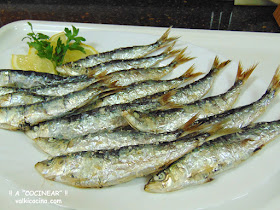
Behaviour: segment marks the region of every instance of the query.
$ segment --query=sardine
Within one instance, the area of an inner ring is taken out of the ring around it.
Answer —
[[[34,104],[21,106],[8,107],[4,107],[0,108],[0,127],[6,129],[14,130],[21,129],[25,129],[30,125],[34,125],[44,121],[60,117],[84,105],[90,101],[97,99],[98,95],[105,91],[106,87],[102,87],[96,88],[89,87],[87,88],[64,96],[58,97],[54,97],[56,98],[43,102],[39,102]]]
[[[213,180],[214,176],[225,171],[236,167],[249,158],[259,150],[266,144],[280,135],[280,122],[278,119],[277,121],[256,123],[243,128],[239,131],[231,134],[226,135],[205,143],[201,146],[195,149],[178,160],[162,171],[152,177],[149,182],[145,186],[145,192],[162,193],[178,190],[189,186],[202,184]]]
[[[85,68],[90,67],[97,65],[101,63],[108,62],[112,60],[119,60],[139,58],[143,57],[167,45],[177,39],[177,37],[172,37],[168,38],[171,28],[169,28],[155,43],[147,45],[127,47],[123,48],[114,49],[114,50],[96,54],[87,57],[74,62],[70,62],[57,67],[56,68],[57,71],[63,75],[71,75],[74,73],[78,73],[80,69],[81,71]]]
[[[113,84],[117,86],[127,86],[133,83],[140,82],[147,80],[158,80],[165,76],[171,72],[178,66],[194,58],[190,57],[184,57],[184,51],[181,52],[181,53],[177,55],[173,61],[169,64],[165,66],[161,67],[141,68],[132,69],[128,70],[123,70],[115,72],[109,74],[104,77],[101,77],[106,84]]]
[[[242,89],[243,84],[244,85],[256,66],[253,66],[246,71],[244,73],[240,63],[239,65],[236,78],[234,85],[226,92],[215,96],[209,97],[187,104],[178,106],[174,108],[161,111],[144,112],[130,111],[128,110],[123,112],[123,115],[131,126],[141,131],[147,132],[158,133],[162,133],[174,131],[182,127],[188,121],[194,116],[196,115],[197,119],[201,119],[212,115],[221,113],[231,108],[237,99]]]
[[[66,95],[73,92],[79,91],[91,85],[95,83],[95,85],[97,88],[100,84],[98,82],[102,81],[95,78],[84,78],[79,81],[69,82],[62,83],[60,84],[50,85],[39,87],[35,87],[27,89],[22,89],[18,91],[35,93],[35,94],[43,96],[61,96]]]
[[[132,129],[124,128],[118,128],[114,130],[104,130],[94,133],[92,133],[74,138],[68,139],[42,138],[43,137],[34,139],[37,145],[45,152],[53,156],[55,156],[74,152],[83,151],[90,151],[105,150],[118,149],[122,147],[127,146],[146,144],[150,144],[160,142],[167,142],[176,140],[182,132],[180,130],[173,132],[161,134],[155,134],[137,131]]]
[[[175,89],[169,92],[161,98],[162,102],[162,104],[180,105],[190,103],[195,101],[201,98],[208,93],[208,92],[214,83],[214,82],[216,78],[219,74],[230,61],[230,60],[225,61],[221,63],[220,62],[217,56],[215,58],[211,69],[205,76],[198,80],[194,82],[180,88]]]
[[[126,87],[125,87],[120,91],[116,93],[100,99],[101,100],[98,100],[94,103],[92,103],[91,108],[97,108],[99,107],[111,105],[130,102],[138,98],[145,97],[145,96],[154,94],[162,91],[169,90],[176,87],[201,74],[200,72],[196,73],[193,73],[194,69],[193,67],[190,67],[184,74],[177,78],[168,80],[149,80],[137,83],[134,83]]]
[[[13,70],[7,69],[3,69],[1,70],[0,71],[0,87],[8,87],[25,88],[38,87],[48,85],[63,84],[61,83],[70,82],[81,81],[81,79],[86,78],[88,77],[85,75],[74,77],[64,77],[48,73],[37,72],[33,71]]]
[[[264,113],[269,104],[270,104],[277,95],[280,89],[280,67],[278,67],[266,91],[260,99],[247,105],[242,106],[231,109],[219,114],[197,120],[191,125],[187,128],[185,128],[185,134],[192,133],[196,133],[205,132],[214,125],[218,123],[222,124],[223,130],[222,128],[221,133],[223,133],[229,130],[246,126],[255,120]],[[220,132],[217,132],[217,136],[218,134]]]
[[[131,109],[142,111],[146,110],[157,109],[162,105],[156,100],[148,98],[139,99],[131,103],[120,104],[109,106],[102,107],[94,109],[74,115],[70,116],[66,116],[61,118],[54,119],[50,121],[43,122],[35,126],[31,127],[25,131],[26,135],[33,139],[40,137],[50,137],[64,139],[69,139],[88,134],[97,132],[103,130],[112,130],[119,127],[123,127],[128,125],[127,121],[123,118],[122,113],[124,110]]]
[[[78,187],[87,188],[99,188],[127,182],[135,178],[144,176],[158,171],[173,162],[199,145],[199,142],[206,138],[208,135],[204,134],[190,139],[182,139],[175,141],[152,144],[139,145],[124,147],[117,150],[86,151],[71,153],[53,157],[50,159],[39,162],[35,165],[36,170],[46,179],[51,180]]]
[[[80,70],[79,69],[77,73],[73,73],[69,76],[72,76],[84,74],[88,75],[90,77],[96,77],[100,78],[108,74],[116,72],[121,71],[140,68],[150,68],[155,66],[161,62],[173,56],[177,55],[180,51],[178,50],[171,50],[173,49],[173,45],[172,45],[169,47],[163,52],[161,54],[152,56],[139,58],[123,60],[114,60],[107,62],[98,64],[98,65]]]
[[[14,92],[16,93],[12,93],[0,96],[0,107],[6,107],[23,105],[27,105],[45,101],[46,101],[52,98],[48,97],[46,97],[34,94],[29,93],[29,94],[22,92]]]

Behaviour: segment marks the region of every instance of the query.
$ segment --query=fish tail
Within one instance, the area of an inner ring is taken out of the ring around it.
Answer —
[[[209,124],[197,121],[195,121],[198,119],[199,115],[199,113],[198,113],[190,119],[187,123],[180,128],[182,132],[181,131],[180,137],[188,135],[192,136],[196,135],[200,133],[208,133],[210,136],[204,141],[208,141],[214,139],[219,136],[225,135],[231,133],[237,132],[240,129],[238,128],[232,128],[226,129],[223,127],[225,123],[225,121],[223,121],[216,123],[213,125],[209,125]]]
[[[164,34],[160,37],[156,43],[162,46],[164,46],[171,42],[172,42],[178,39],[180,37],[170,37],[168,38],[169,35],[171,30],[172,26],[168,28]]]
[[[256,64],[252,66],[248,69],[245,72],[243,69],[241,62],[239,62],[237,74],[235,82],[236,81],[247,81],[247,80],[250,76],[257,66],[257,64]]]
[[[172,96],[176,94],[177,90],[178,89],[172,89],[172,90],[168,92],[160,97],[159,97],[158,101],[163,105],[166,105],[168,103],[171,103],[170,106],[174,106],[175,107],[176,105],[170,102],[169,101],[169,100]],[[193,72],[195,69],[193,64],[184,74],[179,77],[179,79],[187,79],[185,78],[191,79],[196,77],[202,74],[201,72],[193,73]]]
[[[185,57],[184,55],[186,48],[182,50],[179,53],[170,64],[170,66],[174,67],[174,68],[191,60],[195,58],[193,57]]]
[[[181,52],[179,51],[181,50],[175,50],[173,49],[175,45],[176,42],[174,42],[164,50],[161,54],[165,56],[166,56],[166,58],[172,57],[173,56]]]
[[[272,91],[278,92],[280,89],[280,66],[278,66],[272,79],[268,88],[271,92]]]
[[[201,75],[202,74],[204,73],[200,72],[194,73],[192,72],[196,69],[195,68],[193,64],[184,74],[179,77],[182,78],[190,78],[188,79],[194,78]]]
[[[219,56],[216,56],[213,63],[212,68],[218,69],[222,69],[224,67],[229,63],[231,62],[231,60],[227,60],[223,62],[220,62],[219,58],[217,57]]]

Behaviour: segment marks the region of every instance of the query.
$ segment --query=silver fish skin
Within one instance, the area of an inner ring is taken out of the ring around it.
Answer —
[[[201,73],[193,73],[194,69],[191,67],[181,76],[177,78],[168,80],[147,80],[142,82],[136,83],[134,83],[124,88],[120,91],[114,94],[109,95],[103,98],[102,98],[91,105],[92,108],[96,108],[100,107],[105,106],[130,102],[138,98],[144,97],[148,95],[150,95],[177,87],[200,74]]]
[[[14,92],[16,93],[12,93],[0,96],[0,107],[7,107],[14,106],[27,105],[46,101],[50,99],[49,97],[46,97],[34,94],[28,94],[21,92]]]
[[[153,134],[144,132],[140,132],[132,129],[118,128],[114,130],[104,130],[94,133],[92,133],[74,138],[68,139],[42,138],[38,138],[34,139],[35,143],[45,152],[53,156],[56,156],[69,153],[81,151],[90,151],[105,150],[118,149],[122,147],[127,146],[146,144],[150,144],[160,142],[166,142],[173,141],[177,139],[181,133],[181,131],[172,132],[163,134]]]
[[[50,137],[62,139],[69,139],[96,132],[103,130],[112,130],[119,127],[123,127],[128,125],[127,121],[123,118],[122,113],[125,110],[133,108],[133,109],[141,111],[160,108],[161,104],[157,100],[153,100],[148,98],[145,98],[141,100],[140,99],[132,103],[120,104],[111,106],[107,106],[94,109],[74,115],[70,116],[66,116],[61,118],[54,119],[50,121],[43,122],[26,130],[25,134],[32,139],[40,137]]]
[[[178,66],[194,58],[188,57],[184,57],[184,50],[179,54],[177,55],[173,61],[169,64],[165,66],[160,67],[140,68],[133,69],[127,70],[123,70],[111,73],[103,77],[102,76],[103,80],[106,84],[113,84],[117,86],[127,86],[133,83],[140,82],[147,80],[158,80],[165,76],[171,72]]]
[[[162,98],[162,104],[180,105],[190,103],[195,101],[201,98],[208,93],[214,82],[216,78],[222,71],[227,65],[230,61],[231,60],[227,60],[223,62],[220,62],[218,57],[216,56],[215,58],[211,69],[205,76],[198,80],[194,82],[180,88],[177,88],[171,91],[164,96]]]
[[[27,88],[9,87],[0,87],[0,95],[16,93],[19,93],[29,95],[35,94],[39,96],[46,96],[50,97],[54,96],[61,96],[84,89],[93,84],[101,81],[101,79],[100,79],[85,77],[84,76],[79,78],[77,77],[71,81],[71,80],[63,82],[63,83],[60,82],[56,84],[53,84],[36,87]]]
[[[238,132],[226,135],[205,143],[184,156],[169,166],[164,170],[153,176],[145,186],[145,191],[155,193],[164,193],[182,189],[190,186],[202,184],[213,180],[213,176],[238,166],[254,154],[266,144],[280,135],[280,120],[275,121],[255,123],[243,128]]]
[[[35,94],[43,96],[63,96],[69,94],[73,92],[79,91],[95,83],[97,88],[99,84],[97,83],[99,80],[95,78],[84,78],[79,81],[70,82],[66,82],[61,84],[49,85],[41,87],[35,87],[27,89],[21,89],[20,91],[35,93]]]
[[[25,129],[30,125],[34,125],[44,121],[53,119],[59,117],[61,117],[74,110],[84,105],[96,97],[103,92],[104,92],[104,88],[94,88],[88,87],[88,88],[63,96],[59,97],[55,97],[54,99],[43,102],[43,103],[39,102],[34,104],[21,106],[5,107],[0,108],[0,127],[4,129],[14,130],[21,129]]]
[[[87,78],[88,77],[84,75],[75,77],[64,77],[52,74],[39,72],[31,71],[16,70],[6,69],[1,69],[0,72],[0,87],[8,87],[25,88],[38,87],[48,85],[61,84],[66,82],[70,82],[79,81],[83,78]]]
[[[79,74],[86,74],[90,76],[91,77],[96,77],[100,78],[108,74],[120,71],[135,69],[140,68],[150,68],[157,65],[158,64],[166,59],[175,55],[180,51],[176,50],[172,50],[173,46],[172,44],[172,46],[168,48],[162,53],[158,55],[147,57],[133,59],[123,60],[113,60],[108,62],[102,63],[92,67],[87,68],[83,71],[79,71]]]
[[[246,71],[243,71],[242,67],[243,66],[239,65],[235,82],[231,88],[227,92],[215,96],[209,97],[195,101],[195,102],[179,106],[174,108],[171,105],[171,109],[159,110],[148,112],[143,113],[131,110],[124,111],[123,115],[130,125],[134,128],[141,131],[155,133],[160,133],[171,132],[183,127],[185,123],[195,116],[198,119],[206,118],[206,117],[221,113],[229,109],[233,106],[239,95],[244,85],[256,66],[253,66]]]
[[[231,109],[219,114],[215,115],[205,118],[197,120],[191,125],[185,129],[185,134],[192,133],[196,133],[205,132],[214,125],[218,123],[222,125],[221,133],[225,132],[228,130],[230,131],[231,129],[240,128],[248,125],[254,121],[263,114],[269,105],[277,95],[280,89],[280,67],[278,67],[266,91],[260,99],[247,105],[242,106]],[[220,132],[217,132],[217,136],[218,134]]]
[[[57,67],[56,68],[56,69],[60,74],[65,75],[73,75],[79,73],[79,71],[83,71],[85,68],[90,67],[97,65],[101,63],[108,62],[112,60],[121,60],[139,58],[143,57],[161,48],[166,46],[170,43],[177,39],[176,37],[168,37],[171,29],[170,27],[155,43],[147,45],[127,47],[123,48],[114,49],[114,50],[96,54],[87,57],[74,62],[70,62]]]
[[[8,94],[12,94],[18,92],[19,88],[13,87],[0,87],[0,96],[7,95]]]
[[[181,139],[176,141],[151,144],[139,145],[124,147],[117,150],[86,151],[71,153],[65,155],[52,157],[51,159],[38,162],[35,166],[36,170],[46,179],[51,180],[78,187],[87,188],[98,188],[110,186],[130,181],[135,178],[145,176],[160,170],[192,150],[202,141],[208,136],[206,134],[190,139]]]

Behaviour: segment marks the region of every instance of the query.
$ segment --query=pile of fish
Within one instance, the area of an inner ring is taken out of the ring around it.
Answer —
[[[34,167],[44,178],[81,188],[98,188],[115,185],[143,176],[152,175],[152,179],[144,186],[147,192],[168,192],[211,181],[213,176],[236,166],[251,156],[264,145],[280,134],[280,121],[253,123],[263,113],[280,90],[280,68],[277,69],[266,91],[261,98],[250,104],[233,108],[246,82],[256,67],[255,65],[244,71],[239,63],[235,81],[227,91],[218,95],[204,97],[212,87],[216,78],[228,64],[229,60],[222,62],[216,57],[211,68],[207,74],[202,76],[200,72],[195,73],[193,65],[182,75],[173,79],[161,80],[164,76],[176,70],[176,67],[193,59],[185,56],[185,49],[179,50],[174,49],[177,37],[169,37],[170,28],[156,42],[149,45],[127,47],[93,55],[75,62],[66,63],[56,68],[61,76],[44,73],[6,69],[0,70],[0,129],[21,130],[28,136],[45,152],[52,156],[48,159],[37,163]],[[169,64],[159,65],[168,58],[173,58]],[[162,49],[157,55],[149,55]],[[197,75],[202,77],[191,82]]]

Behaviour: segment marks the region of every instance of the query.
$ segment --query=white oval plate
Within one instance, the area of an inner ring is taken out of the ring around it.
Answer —
[[[35,163],[49,157],[39,150],[23,133],[0,130],[1,137],[0,144],[0,202],[2,207],[16,209],[60,209],[64,207],[71,209],[166,209],[249,209],[264,208],[275,209],[279,207],[280,201],[280,163],[280,145],[279,138],[266,146],[253,157],[238,167],[216,177],[214,181],[203,185],[184,189],[176,192],[161,194],[153,194],[145,192],[143,188],[149,178],[139,178],[129,182],[115,186],[102,189],[80,189],[46,180],[38,174],[34,168]],[[233,84],[239,60],[243,63],[245,68],[258,62],[259,64],[235,106],[247,104],[256,100],[264,93],[277,67],[280,63],[279,57],[280,53],[280,34],[200,30],[182,29],[173,28],[170,36],[181,36],[175,47],[180,48],[188,47],[186,53],[197,58],[179,67],[166,78],[178,76],[194,63],[197,71],[208,72],[216,54],[222,60],[229,59],[233,60],[227,68],[221,73],[212,89],[208,95],[214,95],[227,90]],[[35,32],[41,32],[50,35],[61,31],[66,27],[73,25],[80,29],[80,35],[87,39],[86,43],[92,45],[100,52],[126,46],[149,44],[158,39],[167,28],[92,24],[31,21]],[[0,68],[11,68],[11,54],[26,54],[28,50],[27,43],[20,40],[30,31],[27,21],[19,21],[6,25],[0,29]],[[279,103],[278,96],[259,121],[280,119]]]

